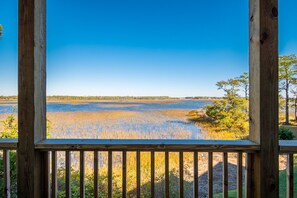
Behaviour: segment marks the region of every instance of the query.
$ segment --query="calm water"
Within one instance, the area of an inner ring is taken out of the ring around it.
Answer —
[[[207,101],[183,100],[175,102],[170,103],[145,103],[123,102],[97,102],[77,104],[63,103],[47,103],[47,112],[88,112],[109,111],[113,110],[134,111],[140,111],[159,110],[182,109],[192,110],[195,109],[201,109],[206,105],[212,102]],[[0,103],[0,114],[12,113],[17,111],[16,103]]]
[[[176,139],[181,133],[186,134],[187,139],[202,139],[204,138],[199,127],[192,123],[187,121],[186,119],[160,113],[164,110],[191,110],[200,109],[211,102],[208,101],[182,100],[181,101],[167,102],[160,103],[154,102],[150,103],[130,102],[97,102],[77,104],[63,103],[47,103],[47,111],[52,113],[59,112],[73,112],[71,113],[80,112],[125,111],[138,112],[136,117],[128,118],[120,118],[113,122],[90,122],[83,120],[78,123],[67,124],[62,118],[62,121],[55,121],[54,126],[51,132],[53,138],[73,138],[77,137],[92,138],[98,138],[100,133],[108,131],[118,131],[130,133],[136,131],[140,134],[151,134],[155,137],[162,139]],[[0,114],[12,113],[17,111],[16,103],[0,103]],[[71,118],[65,118],[66,119],[73,119]],[[71,114],[71,115],[75,116],[75,114]]]

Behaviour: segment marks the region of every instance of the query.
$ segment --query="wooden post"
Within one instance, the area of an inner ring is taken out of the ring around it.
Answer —
[[[35,143],[46,138],[46,52],[45,24],[46,18],[46,4],[45,0],[19,0],[19,35],[18,46],[19,50],[18,81],[18,118],[19,130],[17,166],[17,175],[18,197],[28,198],[43,197],[48,197],[48,157],[47,153],[35,150]]]
[[[249,20],[250,34],[249,38],[250,52],[250,106],[250,140],[260,144],[260,151],[251,158],[252,171],[251,184],[251,196],[256,197],[265,197],[273,198],[279,196],[278,181],[278,106],[278,0],[250,0]]]

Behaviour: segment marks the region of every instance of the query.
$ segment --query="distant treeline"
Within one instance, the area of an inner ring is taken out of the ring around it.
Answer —
[[[185,97],[185,99],[194,100],[218,100],[223,98],[221,97],[216,97],[202,96],[195,96],[193,97]]]
[[[47,100],[148,100],[167,99],[179,99],[177,98],[166,96],[47,96]],[[0,100],[5,101],[13,101],[17,100],[17,96],[0,96]]]
[[[47,99],[50,100],[143,100],[160,99],[174,99],[167,96],[48,96]]]
[[[215,100],[222,99],[222,97],[213,97],[203,96],[187,97],[177,98],[179,97],[160,96],[47,96],[47,100],[52,100],[50,101],[59,100],[163,100],[178,99],[197,100]],[[17,100],[17,96],[0,96],[0,101],[15,101]]]
[[[13,101],[17,100],[17,96],[0,96],[0,101]]]

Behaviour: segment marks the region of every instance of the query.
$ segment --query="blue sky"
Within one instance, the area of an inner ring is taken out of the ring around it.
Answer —
[[[229,0],[225,1],[217,0],[209,1],[191,0],[92,0],[84,1],[78,0],[47,0],[47,95],[145,95],[192,96],[219,96],[223,94],[214,86],[217,81],[237,76],[248,70],[248,0]],[[0,22],[4,27],[4,36],[0,42],[0,95],[17,95],[17,0],[0,0]],[[279,54],[286,54],[297,53],[297,0],[280,0],[280,36]]]

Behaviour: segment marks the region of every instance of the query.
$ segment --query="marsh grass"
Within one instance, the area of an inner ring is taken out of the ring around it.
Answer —
[[[193,133],[191,126],[197,127],[187,121],[187,110],[163,110],[161,111],[138,112],[126,111],[86,112],[72,112],[48,113],[47,118],[51,121],[52,125],[50,130],[51,138],[87,138],[118,139],[166,139],[170,138],[179,139],[192,139]],[[165,190],[165,167],[164,160],[165,156],[164,152],[156,152],[155,157],[155,187],[156,197],[163,197]],[[170,197],[177,197],[179,193],[179,165],[180,161],[178,153],[169,152],[169,163]],[[113,182],[113,197],[121,197],[122,189],[122,152],[113,152],[113,170],[112,174]],[[150,197],[150,181],[151,177],[150,172],[150,153],[141,152],[141,193],[142,197]],[[136,156],[135,152],[127,152],[127,193],[128,197],[136,197]],[[192,197],[193,187],[193,153],[184,153],[184,187],[186,197]],[[107,165],[108,157],[107,152],[99,152],[99,185],[100,197],[107,197],[108,170]],[[93,168],[94,152],[85,152],[85,167],[86,197],[93,197],[93,186],[94,172]],[[73,197],[78,197],[79,193],[79,152],[71,152],[71,157],[72,161],[71,168],[71,184]],[[207,153],[199,153],[199,172],[200,192],[206,194],[207,190],[207,157]],[[59,197],[65,197],[65,152],[58,152],[58,179]],[[218,164],[221,159],[217,153],[214,157],[214,166]],[[216,192],[220,192],[220,187],[216,187]],[[218,170],[216,174],[222,174]],[[173,122],[167,123],[168,119]],[[218,186],[222,185],[219,182]]]
[[[187,123],[185,119],[178,115],[181,112],[151,111],[142,112],[122,111],[103,111],[101,112],[70,112],[48,113],[47,118],[52,121],[51,134],[51,138],[84,138],[107,139],[191,139],[199,133],[199,129],[195,126],[189,123]],[[170,117],[170,113],[174,115]]]

